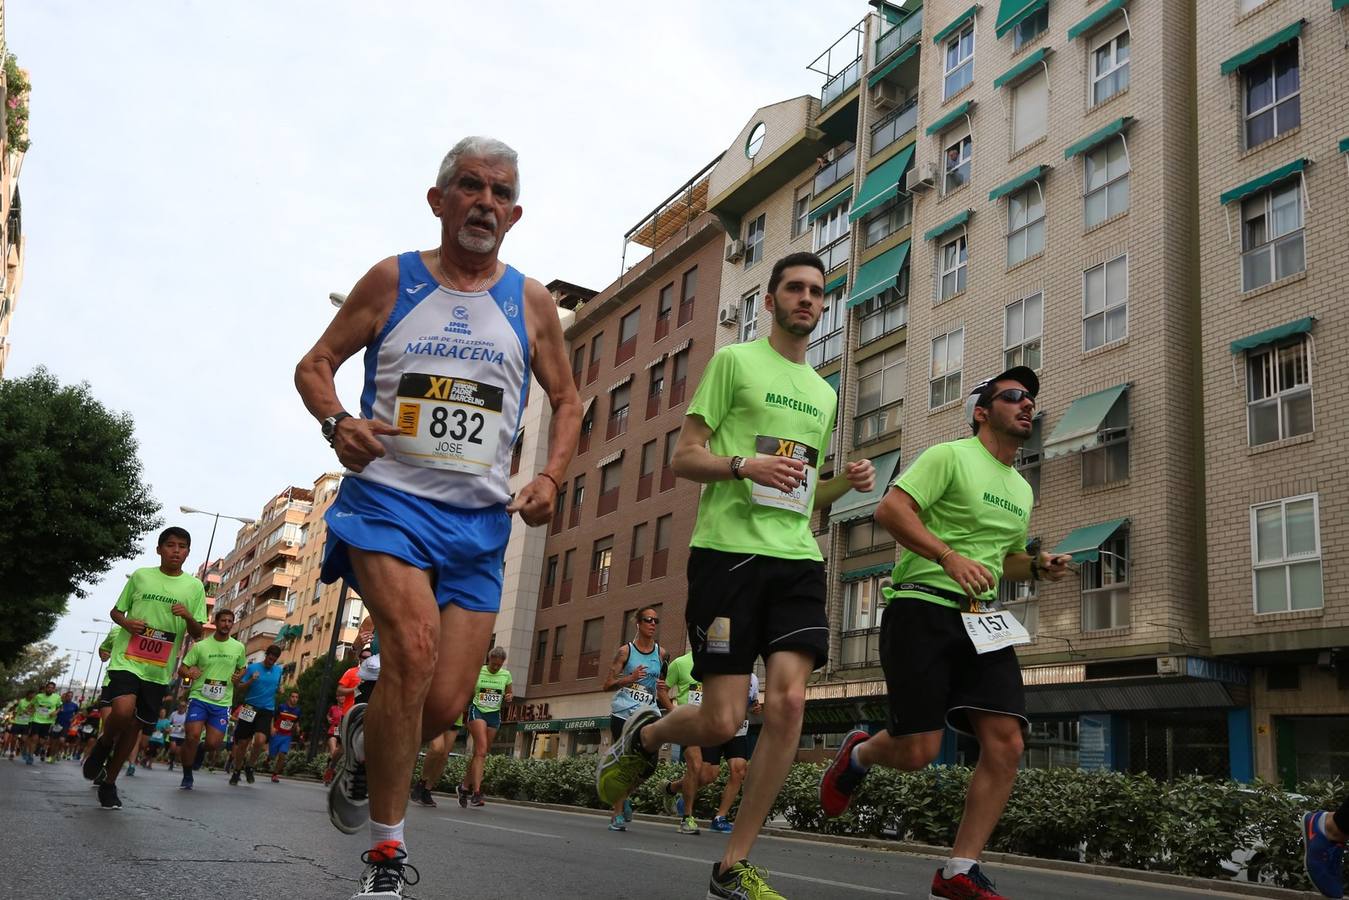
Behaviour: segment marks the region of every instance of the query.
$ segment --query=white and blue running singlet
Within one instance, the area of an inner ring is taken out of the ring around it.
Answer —
[[[361,416],[390,422],[401,430],[397,435],[380,437],[387,454],[370,462],[362,472],[346,474],[468,510],[508,503],[509,460],[525,403],[530,367],[525,315],[524,276],[509,265],[492,290],[463,294],[436,283],[416,250],[398,256],[399,279],[396,302],[381,335],[367,348],[364,359],[365,378],[361,399]]]
[[[637,682],[620,688],[615,694],[611,704],[611,714],[615,717],[626,719],[634,712],[644,707],[655,707],[657,703],[657,684],[661,670],[661,649],[658,643],[654,644],[653,649],[649,654],[642,653],[633,642],[628,642],[629,654],[622,675],[629,675],[640,666],[646,666],[646,675]]]

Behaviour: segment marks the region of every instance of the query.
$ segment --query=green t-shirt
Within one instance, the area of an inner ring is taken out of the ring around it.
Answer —
[[[111,626],[108,634],[100,645],[99,650],[108,652],[110,655],[118,634],[123,630],[115,624]],[[102,684],[105,688],[110,680],[110,670],[105,670]]]
[[[137,569],[129,578],[115,608],[132,619],[144,621],[148,630],[142,635],[134,635],[124,629],[117,633],[108,667],[109,671],[118,670],[128,671],[147,682],[168,685],[177,667],[177,660],[187,628],[186,621],[174,615],[171,609],[174,603],[183,603],[197,622],[204,622],[206,617],[205,595],[202,583],[190,574],[166,575],[157,566]]]
[[[34,705],[34,701],[25,698],[21,698],[16,702],[14,718],[14,724],[23,725],[29,724],[32,720]]]
[[[690,705],[689,694],[691,690],[695,692],[697,702],[692,705],[700,705],[702,687],[701,683],[694,680],[692,675],[693,659],[691,651],[687,651],[682,655],[671,661],[667,669],[666,680],[667,688],[674,703],[679,706]]]
[[[820,464],[828,452],[837,406],[837,394],[810,366],[785,360],[765,339],[725,347],[713,356],[689,405],[687,414],[699,416],[712,431],[708,446],[714,455],[725,457],[788,456],[807,463],[807,478],[798,489],[789,493],[759,486],[748,479],[714,481],[703,486],[691,546],[736,553],[759,554],[781,558],[823,560],[818,544],[809,527]]]
[[[199,667],[203,674],[192,683],[189,700],[196,699],[204,703],[216,706],[230,706],[234,688],[232,680],[237,673],[247,666],[245,646],[232,636],[222,641],[213,636],[194,643],[183,658],[183,665],[189,667]]]
[[[51,724],[55,722],[56,714],[61,705],[60,695],[55,693],[47,694],[39,693],[34,697],[33,706],[32,722],[36,724]]]
[[[512,684],[512,677],[509,671],[503,667],[493,674],[487,665],[483,665],[480,670],[473,700],[473,706],[481,712],[488,713],[497,711],[501,708],[506,688]]]
[[[976,436],[964,439],[935,445],[924,451],[893,483],[912,497],[920,509],[920,520],[936,536],[957,553],[985,566],[992,575],[996,587],[981,599],[994,599],[1006,555],[1025,551],[1031,508],[1034,501],[1032,488],[1015,468],[1003,464],[990,454]],[[963,594],[963,590],[934,562],[905,549],[892,573],[893,584],[917,583]],[[888,587],[883,590],[885,603],[896,597],[912,597],[959,609],[956,602],[917,591],[900,591]]]

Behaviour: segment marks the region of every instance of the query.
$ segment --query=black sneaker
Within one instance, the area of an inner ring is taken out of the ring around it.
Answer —
[[[476,807],[481,807],[485,806],[484,794],[480,791],[479,791],[473,793],[470,803],[471,806]]]
[[[101,808],[111,810],[121,809],[122,805],[116,787],[115,783],[104,783],[98,787],[98,797]]]
[[[402,900],[404,886],[418,883],[419,874],[416,868],[406,862],[407,856],[406,849],[395,841],[384,841],[362,855],[361,859],[366,865],[357,893],[353,895],[352,900]]]
[[[247,783],[251,785],[255,783],[254,767],[249,766],[245,768],[244,773]]]
[[[237,786],[240,781],[240,774],[238,771],[234,771],[231,775],[228,783],[232,786]]]
[[[82,762],[82,774],[85,779],[93,781],[99,778],[100,774],[104,774],[105,765],[111,754],[113,747],[105,745],[103,741],[99,739]]]
[[[466,808],[468,805],[470,794],[466,786],[461,782],[457,787],[457,796],[459,804],[462,808]]]
[[[431,792],[424,782],[419,782],[412,788],[412,800],[423,806],[435,808],[437,804],[433,797]]]
[[[107,775],[107,769],[105,767],[99,769],[98,773],[95,776],[92,781],[92,785],[96,788],[100,787],[105,783]]]

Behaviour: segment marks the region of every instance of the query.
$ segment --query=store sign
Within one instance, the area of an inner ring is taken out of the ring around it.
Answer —
[[[521,722],[519,730],[525,732],[562,732],[600,730],[608,725],[609,716],[596,716]]]
[[[550,719],[549,703],[533,703],[513,702],[504,709],[502,717],[503,723],[518,722],[532,722]]]

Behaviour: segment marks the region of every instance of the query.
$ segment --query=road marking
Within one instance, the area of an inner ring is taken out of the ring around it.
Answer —
[[[463,824],[515,833],[541,837],[558,839],[562,836],[556,834],[530,831],[512,827],[508,827],[493,825],[485,823],[475,822],[465,819],[454,817],[440,816],[442,820],[459,824]]]
[[[843,888],[870,893],[893,896],[907,896],[903,892],[825,879],[773,870],[772,876],[809,882],[837,888]],[[707,860],[703,858],[696,858],[656,851],[631,848],[620,848],[625,851],[681,860],[705,865]]]

